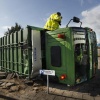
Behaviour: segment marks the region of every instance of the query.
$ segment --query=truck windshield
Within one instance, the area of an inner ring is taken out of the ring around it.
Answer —
[[[75,27],[77,28],[72,28],[74,41],[74,45],[79,44],[86,44],[86,39],[85,30],[83,28],[79,28]]]
[[[83,79],[87,79],[86,74],[86,66],[88,65],[87,61],[88,57],[87,42],[86,41],[86,33],[84,29],[82,28],[74,28],[72,29],[73,31],[73,36],[74,50],[75,65],[75,71],[76,81],[77,84],[79,78],[81,81]]]

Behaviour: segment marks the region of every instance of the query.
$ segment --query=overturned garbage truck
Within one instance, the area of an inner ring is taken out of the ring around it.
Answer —
[[[95,76],[97,67],[98,66],[97,51],[97,46],[96,33],[90,28],[86,27],[84,28],[80,26],[81,27],[69,27],[68,25],[72,19],[75,22],[79,23],[80,22],[82,24],[78,18],[74,17],[69,21],[69,22],[65,28],[60,28],[54,31],[43,31],[43,28],[36,27],[28,25],[25,29],[19,31],[5,36],[0,38],[0,70],[9,73],[15,72],[22,76],[24,76],[30,79],[32,79],[38,76],[39,74],[39,70],[44,69],[51,70],[55,70],[55,76],[51,76],[54,78],[50,78],[57,81],[58,82],[69,85],[73,85],[81,83],[90,79]]]

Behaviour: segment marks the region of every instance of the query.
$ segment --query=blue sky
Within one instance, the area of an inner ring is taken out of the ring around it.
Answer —
[[[43,27],[47,19],[50,15],[50,14],[60,11],[63,17],[62,22],[62,23],[61,27],[65,27],[69,20],[75,16],[79,17],[83,23],[83,27],[87,26],[93,28],[95,32],[96,30],[98,41],[99,42],[100,42],[99,37],[100,39],[99,33],[100,35],[100,0],[0,0],[0,37],[3,36],[4,32],[6,32],[8,27],[9,29],[10,27],[15,25],[16,22],[22,26],[24,28],[28,25],[36,26],[39,27]],[[73,22],[72,25],[74,25]]]

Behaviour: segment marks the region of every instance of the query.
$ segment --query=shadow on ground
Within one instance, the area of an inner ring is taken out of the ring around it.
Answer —
[[[18,100],[10,97],[5,96],[1,94],[0,93],[0,98],[6,100]]]
[[[62,90],[66,90],[75,92],[86,93],[91,94],[89,95],[96,97],[94,96],[100,95],[100,69],[98,69],[95,77],[90,80],[85,82],[72,87],[68,87],[67,85],[63,84],[61,84],[50,82],[50,87],[53,88],[59,89]]]

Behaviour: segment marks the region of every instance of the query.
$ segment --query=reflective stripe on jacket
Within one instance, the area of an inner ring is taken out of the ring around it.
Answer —
[[[54,15],[53,13],[47,21],[44,27],[45,29],[50,30],[55,30],[59,28],[59,22],[61,22],[61,16],[59,16],[55,13]]]

